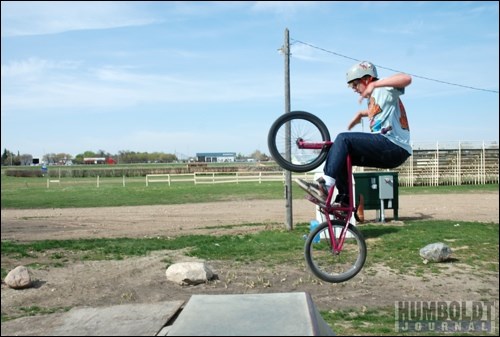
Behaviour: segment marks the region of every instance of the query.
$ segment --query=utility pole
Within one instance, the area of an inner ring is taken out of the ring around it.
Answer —
[[[290,113],[290,68],[289,64],[290,58],[290,54],[289,33],[288,29],[285,29],[284,45],[282,50],[284,55],[285,91],[285,113]],[[293,230],[292,194],[292,176],[291,172],[287,170],[285,173],[285,187],[286,209],[286,230]],[[291,151],[290,140],[291,136],[290,123],[288,122],[285,129],[285,136],[286,140],[285,155],[286,158],[289,162],[291,159]]]

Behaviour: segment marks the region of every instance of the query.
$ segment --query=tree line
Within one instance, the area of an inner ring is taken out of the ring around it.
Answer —
[[[195,161],[197,158],[179,160],[176,154],[157,152],[150,153],[146,152],[124,151],[119,151],[118,154],[111,154],[103,150],[95,152],[91,151],[86,151],[73,157],[71,154],[63,153],[47,153],[41,158],[35,158],[30,154],[16,154],[11,151],[4,149],[1,159],[1,166],[28,166],[34,164],[39,164],[44,163],[50,165],[84,164],[84,158],[102,158],[111,159],[118,164],[151,163],[173,163],[183,161]],[[256,149],[250,156],[245,156],[240,153],[235,157],[238,159],[252,158],[257,161],[265,161],[270,160],[268,156]]]

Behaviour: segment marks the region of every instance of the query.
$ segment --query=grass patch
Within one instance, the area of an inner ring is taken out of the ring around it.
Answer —
[[[309,231],[307,222],[297,225],[293,231],[287,231],[283,229],[264,230],[254,234],[213,236],[209,235],[188,235],[171,238],[165,237],[143,238],[110,238],[67,240],[51,240],[28,242],[2,241],[1,250],[2,257],[7,256],[18,258],[28,257],[33,258],[42,253],[51,257],[51,261],[63,263],[75,256],[82,260],[100,260],[113,259],[117,260],[135,256],[144,256],[153,251],[189,249],[188,255],[206,260],[232,260],[246,263],[259,260],[267,263],[278,264],[303,258],[304,241],[302,236]],[[418,275],[430,272],[440,273],[433,263],[423,264],[419,252],[422,247],[435,242],[444,242],[453,250],[452,261],[467,264],[479,272],[484,271],[498,272],[498,225],[468,222],[440,221],[414,221],[404,226],[376,225],[363,225],[359,227],[367,242],[368,248],[367,266],[381,263],[403,274],[411,273]]]
[[[425,186],[403,187],[399,186],[399,193],[404,195],[405,194],[448,194],[453,193],[457,194],[478,193],[485,193],[483,192],[492,193],[498,193],[499,189],[499,184],[484,184],[482,185],[453,185],[431,186]]]
[[[19,307],[20,315],[12,316],[4,315],[2,312],[1,317],[1,322],[4,322],[22,317],[28,316],[43,315],[51,314],[61,312],[65,312],[69,311],[72,307],[63,307],[45,308],[37,306],[30,306],[26,307],[22,306],[24,307]]]
[[[265,230],[256,234],[211,236],[207,235],[189,235],[172,238],[163,237],[147,238],[119,238],[109,239],[105,238],[93,239],[65,240],[51,240],[27,242],[2,241],[1,250],[1,255],[17,258],[29,257],[33,258],[42,253],[50,255],[52,259],[63,260],[67,259],[74,255],[68,252],[78,252],[77,256],[82,260],[117,260],[135,256],[144,256],[153,251],[162,250],[179,250],[189,248],[188,255],[207,260],[233,260],[243,262],[262,260],[273,263],[282,263],[288,261],[293,257],[301,259],[304,245],[303,234],[308,232],[308,225],[304,223],[297,226],[296,230],[292,231],[278,230]]]
[[[342,336],[357,335],[385,335],[394,336],[394,308],[384,308],[368,309],[364,307],[357,309],[356,309],[321,311],[320,313],[322,317],[330,326],[336,335]]]
[[[395,307],[383,307],[374,309],[370,309],[363,306],[362,308],[355,308],[343,310],[320,311],[322,317],[330,326],[336,335],[341,336],[360,335],[383,336],[393,336],[396,334],[400,336],[434,336],[438,335],[449,336],[461,336],[492,335],[489,333],[471,332],[463,331],[453,332],[454,327],[449,325],[450,332],[430,331],[419,331],[395,332]]]
[[[54,184],[46,188],[46,178],[18,178],[1,175],[1,208],[14,208],[19,209],[46,208],[136,206],[143,205],[159,205],[225,201],[266,199],[268,200],[283,199],[285,185],[281,182],[269,182],[259,183],[255,182],[208,184],[197,184],[182,182],[176,182],[170,186],[166,183],[153,184],[146,187],[144,177],[130,177],[124,188],[121,179],[109,178],[100,180],[100,184],[98,188],[95,179],[83,178],[64,178],[60,184]],[[444,186],[428,187],[399,187],[399,194],[465,193],[482,192],[498,192],[498,184],[481,185]],[[296,199],[303,199],[305,194],[294,182],[292,197]]]
[[[77,207],[102,207],[125,206],[154,205],[196,203],[211,201],[249,200],[258,199],[279,199],[283,197],[283,184],[278,182],[271,182],[263,184],[255,183],[204,185],[197,185],[185,183],[180,183],[170,186],[166,184],[157,184],[153,186],[145,187],[144,182],[129,185],[125,187],[118,185],[102,185],[98,187],[84,184],[50,188],[42,187],[34,188],[18,187],[12,185],[8,188],[2,185],[1,208],[49,208],[56,207],[60,208]]]
[[[419,250],[430,243],[442,242],[448,245],[453,251],[451,262],[464,263],[479,271],[485,271],[498,272],[499,226],[495,224],[468,222],[442,221],[414,221],[402,226],[363,225],[359,227],[367,242],[368,254],[366,266],[379,263],[383,263],[390,268],[405,274],[410,273],[417,275],[422,275],[426,273],[439,273],[440,271],[434,263],[423,264],[422,259],[419,255]]]

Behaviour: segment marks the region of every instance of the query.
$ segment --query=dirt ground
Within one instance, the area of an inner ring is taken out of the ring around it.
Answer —
[[[356,309],[393,306],[395,301],[410,300],[460,300],[499,301],[499,273],[482,271],[456,261],[438,265],[443,272],[421,276],[403,275],[382,266],[365,267],[357,276],[345,283],[331,284],[321,282],[309,272],[304,262],[300,265],[248,265],[235,262],[206,261],[218,276],[217,280],[194,286],[183,286],[167,281],[165,274],[166,259],[172,262],[190,261],[181,252],[159,251],[145,257],[113,261],[76,261],[61,267],[30,269],[35,283],[34,287],[22,290],[9,289],[2,281],[1,298],[2,315],[21,316],[20,307],[37,306],[41,308],[57,308],[83,306],[104,306],[129,303],[148,303],[173,300],[188,300],[192,294],[228,294],[306,292],[310,293],[316,306],[321,310]],[[1,210],[1,240],[30,241],[34,240],[118,237],[138,237],[173,236],[187,234],[239,234],[265,230],[265,226],[244,226],[253,223],[265,223],[269,226],[285,226],[285,203],[281,200],[256,200],[180,205],[70,209]],[[495,226],[499,224],[499,192],[461,195],[403,195],[399,197],[399,225],[404,226],[405,221],[421,219],[488,222]],[[315,205],[304,199],[293,202],[293,223],[307,222],[315,217]],[[8,270],[35,262],[54,263],[50,256],[39,256],[35,258],[2,258],[1,266]],[[375,210],[366,210],[365,222],[375,221]],[[16,320],[2,323],[2,336],[5,324],[15,331]],[[392,220],[393,210],[385,210],[387,224]],[[231,229],[219,227],[226,224],[240,224]]]

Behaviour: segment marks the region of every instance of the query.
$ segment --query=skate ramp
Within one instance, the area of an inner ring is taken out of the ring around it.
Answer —
[[[284,293],[229,295],[193,295],[165,334],[169,336],[285,336],[331,336],[335,334],[320,315],[308,293],[298,292],[296,293]]]

